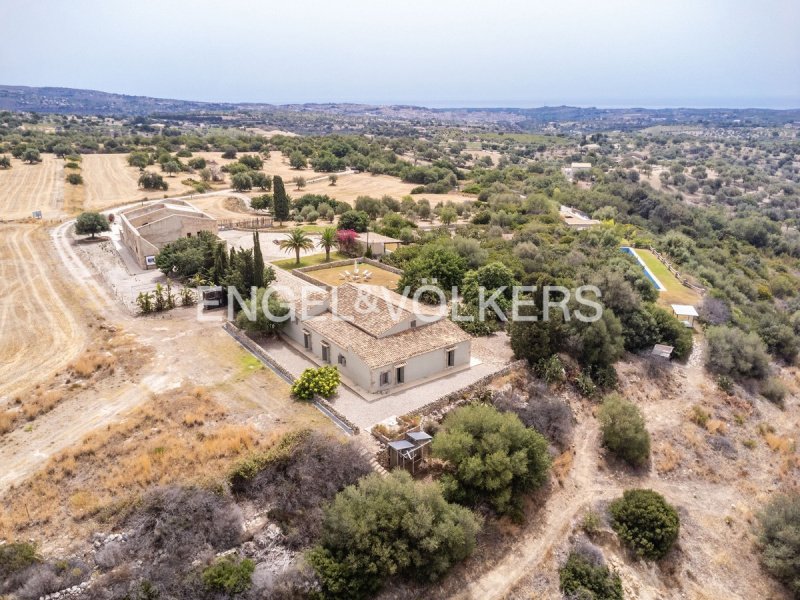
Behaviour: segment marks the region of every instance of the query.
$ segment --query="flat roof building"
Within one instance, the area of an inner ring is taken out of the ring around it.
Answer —
[[[217,235],[218,229],[217,220],[185,201],[181,200],[165,200],[126,210],[119,213],[122,241],[132,252],[140,267],[145,269],[155,266],[155,257],[165,245],[183,237],[192,237],[204,230]]]

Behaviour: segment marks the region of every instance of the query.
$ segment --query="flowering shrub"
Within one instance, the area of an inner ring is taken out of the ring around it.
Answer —
[[[324,398],[329,398],[335,394],[336,390],[340,383],[340,375],[337,367],[331,366],[320,367],[320,368],[304,370],[300,377],[296,380],[292,387],[292,395],[300,400],[311,400],[316,394]]]
[[[342,229],[337,231],[336,236],[336,242],[340,252],[349,256],[353,256],[358,253],[359,245],[357,241],[357,237],[358,235],[356,231],[351,229]]]

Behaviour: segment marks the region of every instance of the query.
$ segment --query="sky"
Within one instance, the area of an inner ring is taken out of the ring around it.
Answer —
[[[566,105],[610,107],[643,106],[800,108],[800,0],[280,0],[124,0],[0,0],[0,84],[85,88],[119,93],[202,101],[282,103],[343,102],[461,107]]]

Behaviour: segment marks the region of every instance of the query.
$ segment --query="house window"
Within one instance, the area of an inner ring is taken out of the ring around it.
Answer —
[[[446,351],[446,361],[447,367],[453,367],[455,364],[455,350],[456,349],[452,348]]]
[[[346,358],[343,354],[339,354],[338,357],[338,364],[342,366],[346,366]]]
[[[404,374],[404,365],[401,365],[396,367],[395,371],[396,375],[396,383],[399,384],[403,384],[405,379]]]
[[[382,372],[380,375],[380,386],[384,386],[389,384],[389,380],[390,374],[387,370],[386,372]]]
[[[308,350],[311,350],[311,336],[309,332],[307,331],[303,331],[304,344],[304,348]]]
[[[330,361],[330,349],[329,345],[325,342],[322,342],[321,346],[322,350],[322,358],[323,362],[329,363]]]
[[[192,237],[192,233],[191,232],[187,232],[187,238],[191,238]]]
[[[416,320],[412,320],[410,323],[410,327],[413,328],[415,328],[417,326],[417,322]]]

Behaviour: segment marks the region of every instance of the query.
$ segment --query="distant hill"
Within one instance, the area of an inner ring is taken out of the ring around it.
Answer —
[[[224,103],[210,103],[118,94],[92,90],[54,87],[0,86],[0,110],[37,112],[42,113],[107,115],[143,115],[155,113],[180,113],[198,111],[228,111],[237,109],[239,105]]]
[[[681,108],[657,109],[632,108],[610,109],[565,106],[530,108],[431,108],[402,105],[373,105],[350,103],[320,103],[276,105],[264,103],[217,103],[135,96],[91,90],[54,87],[0,86],[0,110],[46,113],[108,116],[181,115],[189,118],[193,115],[225,112],[319,114],[374,119],[386,122],[440,122],[475,124],[506,124],[522,130],[540,129],[548,123],[596,124],[596,128],[638,128],[655,125],[692,124],[701,126],[772,125],[800,122],[800,109],[782,110],[756,109],[703,109]]]

